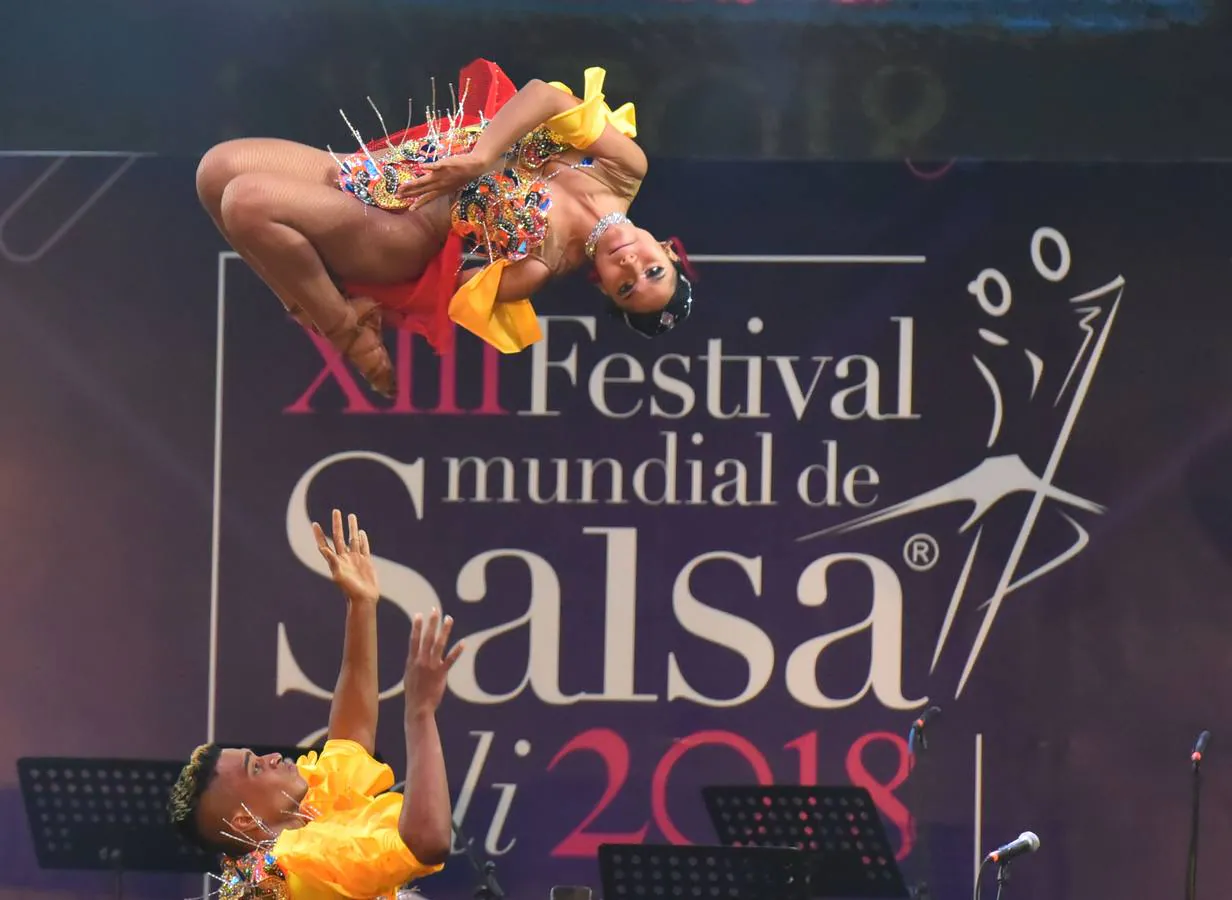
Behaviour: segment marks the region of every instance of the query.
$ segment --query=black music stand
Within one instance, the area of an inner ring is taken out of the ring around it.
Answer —
[[[712,786],[703,788],[704,803],[721,842],[734,847],[789,847],[801,850],[807,861],[810,897],[816,898],[905,898],[909,894],[874,802],[866,789],[857,787],[815,787],[786,785],[738,787]]]
[[[599,847],[599,859],[604,900],[807,900],[803,855],[798,850],[787,848],[748,848],[631,844],[606,844]]]
[[[125,872],[203,873],[217,870],[215,857],[183,841],[168,820],[166,807],[170,789],[181,769],[183,762],[112,759],[20,758],[17,763],[19,781],[38,864],[43,869],[110,871],[114,874],[116,900],[123,898]]]

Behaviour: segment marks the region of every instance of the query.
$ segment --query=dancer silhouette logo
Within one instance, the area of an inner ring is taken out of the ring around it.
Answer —
[[[1075,516],[1080,512],[1102,514],[1104,506],[1056,486],[1057,472],[1085,404],[1118,313],[1125,285],[1120,275],[1104,285],[1069,296],[1058,312],[1074,316],[1083,340],[1065,369],[1051,407],[1065,410],[1045,459],[1039,462],[1039,472],[1016,452],[993,453],[1003,443],[1008,402],[993,368],[979,352],[972,357],[973,366],[988,387],[992,410],[983,460],[932,489],[844,523],[801,536],[800,541],[850,533],[902,518],[917,518],[930,510],[953,504],[965,505],[970,513],[958,528],[958,534],[967,538],[966,555],[934,647],[932,669],[938,665],[960,607],[968,600],[970,575],[979,560],[985,520],[994,507],[1017,493],[1029,498],[1029,507],[1020,515],[1011,549],[1002,562],[991,593],[980,605],[983,616],[957,685],[956,697],[961,695],[1005,600],[1016,591],[1073,559],[1089,544],[1090,534]],[[1073,261],[1066,237],[1053,228],[1039,228],[1033,236],[1029,250],[1034,271],[1048,283],[1060,286],[1067,281]],[[1010,313],[1014,304],[1012,284],[999,269],[987,268],[971,281],[967,289],[989,319],[998,320]],[[1034,535],[1046,510],[1054,513],[1072,532],[1070,545],[1028,563]],[[1046,399],[1040,392],[1049,370],[1043,357],[1027,347],[1019,351],[1031,369],[1027,403]],[[1010,340],[989,324],[978,328],[978,336],[997,356],[994,365],[1016,356]],[[1045,255],[1056,256],[1055,262],[1046,261]]]

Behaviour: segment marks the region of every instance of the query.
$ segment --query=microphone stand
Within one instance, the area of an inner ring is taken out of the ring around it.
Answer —
[[[495,875],[496,865],[492,860],[483,860],[473,847],[473,841],[466,837],[457,822],[451,820],[453,829],[459,840],[470,864],[479,878],[472,895],[475,900],[503,900],[505,894],[498,882]]]
[[[929,749],[925,730],[920,720],[916,720],[909,732],[908,743],[910,766],[907,790],[907,800],[915,828],[920,864],[918,870],[919,876],[908,888],[909,897],[913,900],[930,900],[931,894],[926,876],[931,872],[931,860],[928,846],[927,833],[928,829],[919,827],[919,809],[916,770],[921,755]]]
[[[1009,861],[1002,863],[998,863],[996,882],[997,886],[996,900],[1001,900],[1004,886],[1010,880],[1009,873]]]
[[[1200,823],[1201,754],[1195,753],[1193,757],[1192,770],[1192,814],[1188,855],[1188,864],[1185,896],[1187,900],[1196,900],[1197,869],[1198,861],[1198,846]]]

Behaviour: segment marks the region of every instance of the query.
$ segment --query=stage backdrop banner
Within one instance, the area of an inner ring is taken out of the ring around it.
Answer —
[[[399,683],[410,616],[441,606],[467,644],[441,712],[459,821],[521,894],[545,895],[551,883],[594,881],[596,847],[610,841],[715,842],[699,794],[704,784],[855,784],[868,787],[909,871],[920,865],[906,789],[908,725],[931,704],[944,709],[918,777],[940,890],[965,890],[979,855],[1031,827],[1048,849],[1032,868],[1036,890],[1057,892],[1072,811],[1059,784],[1068,761],[1034,727],[1056,728],[1078,663],[1060,654],[1076,595],[1060,599],[1068,569],[1099,554],[1096,536],[1125,514],[1142,485],[1119,478],[1109,454],[1138,434],[1143,422],[1107,423],[1126,388],[1106,372],[1108,358],[1150,353],[1126,344],[1125,327],[1180,296],[1143,295],[1140,280],[1184,272],[1177,217],[1142,225],[1125,182],[1091,170],[973,170],[933,184],[891,167],[864,179],[870,206],[835,209],[825,183],[796,170],[765,170],[759,195],[716,210],[698,245],[705,251],[694,317],[666,339],[647,342],[604,314],[592,289],[577,282],[539,301],[544,340],[520,356],[502,357],[463,333],[455,356],[438,359],[417,339],[394,338],[398,397],[376,400],[320,341],[290,324],[241,259],[220,256],[218,294],[223,323],[220,510],[228,517],[219,545],[213,736],[227,741],[320,740],[337,665],[343,611],[309,531],[335,505],[358,514],[370,534],[386,601],[382,618],[383,753],[401,760]],[[688,234],[707,206],[662,221]],[[719,167],[696,170],[699,187],[731,178]],[[779,241],[748,237],[768,227],[791,235]],[[1179,732],[1173,759],[1183,765],[1188,733]]]
[[[558,284],[536,300],[544,339],[519,356],[500,356],[460,331],[455,355],[439,358],[418,338],[391,333],[398,396],[379,399],[319,340],[289,321],[267,287],[211,233],[191,194],[191,163],[139,160],[61,242],[56,269],[17,259],[38,244],[5,238],[13,281],[31,297],[109,280],[139,307],[188,302],[194,327],[163,328],[191,374],[218,362],[213,392],[159,360],[166,379],[143,382],[149,419],[194,435],[216,467],[188,477],[202,497],[151,481],[105,532],[135,540],[199,589],[166,597],[166,579],[132,582],[123,654],[107,656],[117,678],[169,653],[161,692],[106,697],[135,721],[102,742],[115,755],[148,751],[164,719],[184,754],[206,737],[236,745],[320,742],[340,659],[344,605],[309,530],[335,507],[358,515],[371,540],[380,582],[381,753],[404,778],[401,684],[411,616],[441,607],[466,645],[439,713],[457,819],[513,896],[545,898],[553,883],[597,883],[596,847],[606,842],[716,843],[699,791],[709,784],[861,785],[870,791],[908,878],[929,877],[937,897],[966,896],[981,855],[1031,829],[1043,848],[1017,865],[1010,893],[1075,898],[1102,891],[1140,900],[1181,886],[1189,811],[1188,748],[1202,727],[1215,728],[1204,847],[1232,839],[1218,754],[1218,715],[1230,705],[1229,488],[1228,217],[1229,170],[1216,166],[1171,167],[659,165],[633,212],[641,225],[685,238],[699,272],[693,318],[662,339],[647,342],[610,316],[584,278]],[[15,311],[34,353],[57,353],[47,310],[57,309],[76,346],[95,346],[98,373],[141,359],[140,316],[64,304]],[[106,449],[77,412],[57,425],[59,452],[159,477],[179,464]],[[445,873],[422,884],[428,897],[467,895],[469,864],[459,851]],[[47,570],[62,592],[85,591],[95,568],[87,540],[75,566]],[[929,750],[908,779],[907,729],[930,706]],[[23,724],[23,752],[91,753]],[[66,667],[47,673],[64,696],[91,696]],[[98,471],[80,495],[96,498],[121,476]],[[171,526],[178,514],[202,525],[188,540]]]

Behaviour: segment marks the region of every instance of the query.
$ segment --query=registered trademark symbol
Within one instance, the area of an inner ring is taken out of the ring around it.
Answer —
[[[908,567],[917,572],[923,572],[932,569],[936,564],[939,558],[939,546],[936,540],[930,535],[922,533],[909,537],[903,547],[903,558]]]

